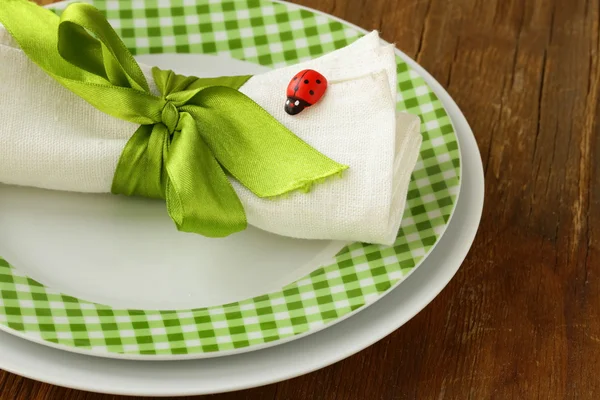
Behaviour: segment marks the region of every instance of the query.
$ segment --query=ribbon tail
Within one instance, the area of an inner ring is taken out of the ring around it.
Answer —
[[[237,90],[221,86],[213,86],[204,89],[180,109],[192,113],[201,126],[200,132],[213,154],[226,171],[257,196],[263,198],[279,196],[295,190],[308,191],[312,185],[332,176],[339,175],[348,167],[332,160],[304,142],[251,99]]]
[[[166,199],[168,212],[180,231],[199,233],[208,237],[224,237],[243,230],[248,226],[243,206],[234,190],[225,173],[198,132],[196,123],[190,114],[181,112],[178,127],[173,136],[166,161],[166,169],[168,177],[166,188]]]
[[[149,198],[164,199],[165,195],[166,178],[162,167],[168,151],[168,133],[165,126],[161,124],[154,125],[141,125],[129,140],[122,153],[114,175],[111,191],[115,194],[123,194],[129,196],[136,195]]]

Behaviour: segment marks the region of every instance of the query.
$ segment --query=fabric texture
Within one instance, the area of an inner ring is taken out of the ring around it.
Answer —
[[[418,157],[421,140],[419,117],[395,112],[396,79],[394,51],[392,45],[382,44],[376,32],[372,32],[347,47],[310,61],[252,77],[240,89],[303,140],[330,158],[349,166],[342,179],[331,179],[313,187],[309,193],[294,193],[278,199],[259,199],[234,179],[230,178],[247,214],[248,223],[274,233],[299,238],[356,241],[385,244],[393,243],[400,223],[411,173]],[[94,193],[109,193],[116,166],[124,146],[139,126],[112,117],[97,110],[58,84],[27,59],[4,30],[0,28],[0,168],[0,182],[48,189]],[[295,116],[289,116],[284,112],[285,89],[290,79],[297,71],[308,68],[315,69],[327,77],[330,86],[319,104]],[[141,66],[153,92],[158,92],[149,66]]]

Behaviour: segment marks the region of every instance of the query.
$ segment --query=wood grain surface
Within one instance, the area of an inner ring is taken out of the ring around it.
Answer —
[[[298,0],[294,2],[327,12],[367,29],[375,29],[426,68],[451,94],[465,114],[475,133],[484,163],[486,182],[486,202],[482,223],[473,248],[455,278],[429,306],[396,332],[356,355],[327,368],[295,379],[247,391],[205,397],[209,399],[293,400],[298,399],[600,399],[600,159],[599,97],[600,86],[599,43],[600,0]],[[91,399],[120,399],[116,396],[107,396],[50,386],[0,371],[0,396],[1,400]]]

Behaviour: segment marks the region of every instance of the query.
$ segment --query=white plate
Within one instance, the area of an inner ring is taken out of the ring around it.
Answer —
[[[142,362],[102,359],[73,354],[38,345],[0,332],[0,368],[38,380],[58,385],[91,391],[120,394],[165,396],[205,394],[237,390],[259,386],[295,377],[324,367],[358,352],[394,331],[426,306],[447,284],[457,271],[468,251],[475,236],[482,212],[484,191],[483,169],[477,145],[467,122],[457,106],[444,89],[423,69],[403,55],[413,67],[423,75],[442,101],[451,116],[460,141],[463,166],[463,179],[459,201],[453,218],[446,233],[430,256],[401,286],[373,305],[354,316],[328,329],[292,342],[268,349],[239,355],[211,359],[173,362]]]

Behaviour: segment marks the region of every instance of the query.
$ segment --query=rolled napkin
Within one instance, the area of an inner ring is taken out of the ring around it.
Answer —
[[[250,77],[238,90],[250,98],[303,141],[330,159],[347,167],[340,179],[332,178],[313,185],[308,192],[294,191],[276,198],[260,198],[229,174],[229,180],[243,207],[249,224],[272,233],[298,238],[355,241],[391,245],[395,240],[402,217],[411,174],[417,160],[421,143],[420,121],[417,116],[396,112],[396,65],[393,45],[383,43],[376,32],[371,32],[348,46],[313,60]],[[90,193],[110,193],[118,163],[126,146],[140,125],[116,118],[97,109],[50,77],[21,50],[9,33],[0,26],[0,176],[1,183],[56,190]],[[313,69],[324,75],[328,81],[327,92],[320,102],[299,114],[291,116],[284,111],[287,84],[295,74],[303,69]],[[140,65],[152,93],[158,97],[160,93],[151,67]]]

